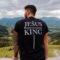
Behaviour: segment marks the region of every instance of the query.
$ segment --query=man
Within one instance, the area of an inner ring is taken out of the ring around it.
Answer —
[[[14,48],[14,60],[18,60],[18,51],[20,55],[20,60],[46,60],[46,59],[48,55],[48,29],[46,24],[44,24],[46,23],[41,20],[36,18],[35,19],[35,15],[37,10],[35,6],[33,5],[28,5],[26,6],[25,7],[25,15],[24,13],[25,18],[17,22],[14,29],[14,34],[16,38],[15,37]]]

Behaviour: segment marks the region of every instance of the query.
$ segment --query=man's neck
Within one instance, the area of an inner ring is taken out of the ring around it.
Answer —
[[[31,17],[36,17],[33,15],[29,15],[28,18]]]

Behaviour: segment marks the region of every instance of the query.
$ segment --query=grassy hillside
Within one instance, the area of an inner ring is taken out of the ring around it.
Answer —
[[[55,32],[50,34],[49,33],[50,39],[50,43],[54,45],[60,45],[60,32]]]
[[[13,48],[13,46],[9,46],[11,47],[6,47],[0,48],[0,58],[3,57],[7,57],[12,58],[14,53]],[[48,57],[52,57],[56,56],[57,51],[56,54],[55,52],[53,52],[57,50],[59,54],[60,49],[60,45],[49,45],[48,52]]]

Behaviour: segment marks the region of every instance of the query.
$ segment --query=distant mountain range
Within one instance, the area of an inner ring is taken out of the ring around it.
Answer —
[[[41,19],[45,21],[47,23],[48,27],[60,27],[60,19],[55,17],[42,17]]]
[[[47,23],[48,27],[60,27],[60,19],[55,17],[41,17],[43,18],[39,18],[41,19]],[[13,27],[17,21],[22,19],[24,17],[18,17],[14,18],[4,18],[0,19],[0,25],[3,25],[9,27]]]
[[[13,27],[17,21],[23,18],[24,17],[18,17],[14,18],[4,18],[0,19],[0,25],[3,25],[9,27]]]

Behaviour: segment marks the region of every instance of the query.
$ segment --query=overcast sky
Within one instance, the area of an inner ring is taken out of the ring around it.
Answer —
[[[23,12],[22,11],[25,5],[32,4],[36,6],[38,10],[37,15],[37,17],[46,16],[51,16],[60,18],[60,0],[0,0],[0,18],[7,17],[14,17],[23,15]]]

